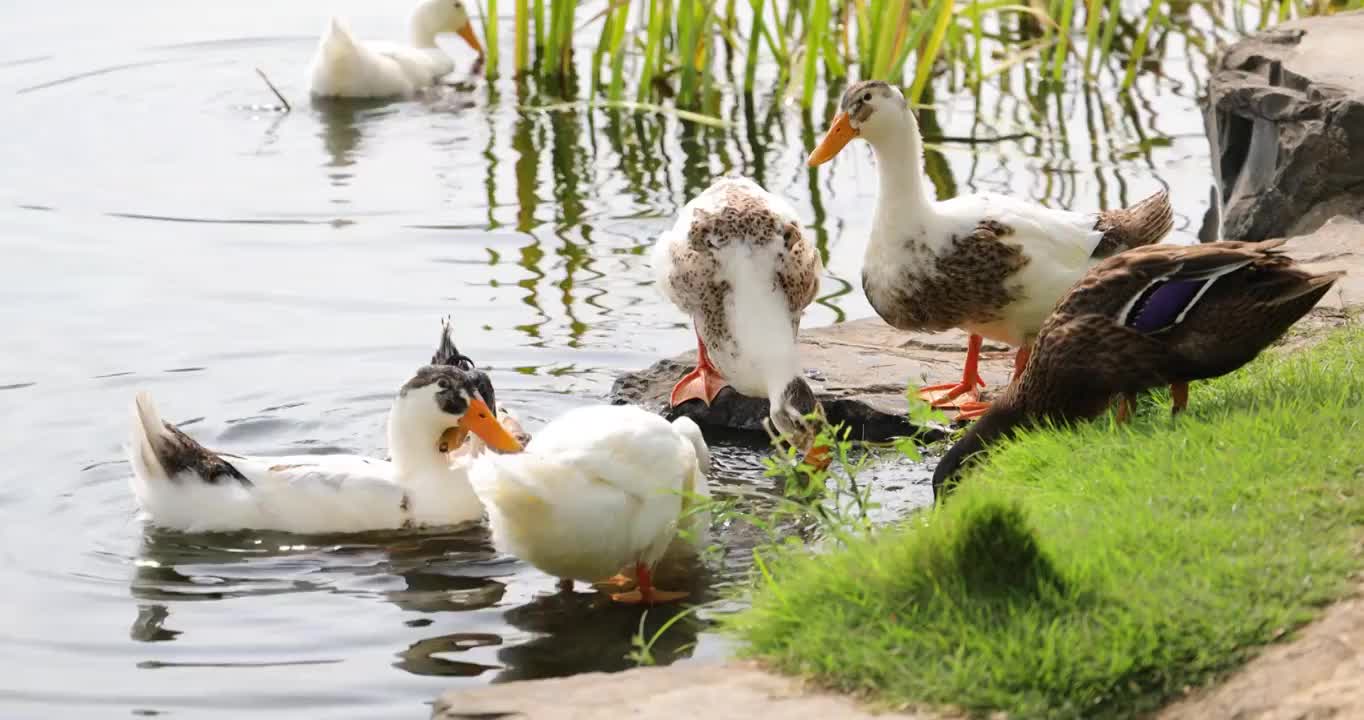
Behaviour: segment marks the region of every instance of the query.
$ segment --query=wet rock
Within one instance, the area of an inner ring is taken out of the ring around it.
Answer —
[[[477,718],[532,718],[536,720],[599,720],[604,717],[675,718],[704,718],[708,720],[748,720],[761,717],[789,720],[927,720],[962,716],[911,712],[874,713],[860,707],[851,697],[809,690],[799,680],[769,673],[750,663],[699,664],[689,663],[667,667],[641,668],[613,674],[593,673],[564,678],[511,683],[445,693],[434,703],[433,720],[463,720]]]
[[[1222,228],[1225,239],[1257,240],[1309,233],[1334,215],[1364,216],[1364,66],[1357,60],[1359,39],[1364,37],[1364,11],[1293,21],[1233,44],[1223,55],[1209,85],[1209,135],[1223,200]]]
[[[810,383],[831,421],[847,423],[855,438],[877,441],[907,434],[912,430],[906,416],[909,407],[904,394],[907,386],[954,381],[960,377],[967,335],[959,331],[931,334],[906,333],[893,329],[876,317],[801,331],[799,352]],[[666,407],[672,385],[695,365],[694,351],[658,362],[646,369],[619,377],[612,390],[612,402],[637,404],[671,418],[686,414],[704,427],[760,432],[768,411],[767,399],[743,397],[730,388],[723,389],[709,408],[696,399],[675,408]],[[990,389],[1003,387],[1012,372],[1012,353],[1004,346],[987,343],[980,369]]]

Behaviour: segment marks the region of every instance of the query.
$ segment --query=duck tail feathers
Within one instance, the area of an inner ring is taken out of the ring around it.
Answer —
[[[320,47],[323,53],[330,55],[346,54],[352,51],[354,47],[354,41],[348,28],[344,21],[338,17],[330,18],[321,38]]]
[[[161,418],[149,393],[139,392],[133,403],[133,428],[130,449],[130,458],[135,478],[144,484],[176,482],[182,473],[191,472],[205,483],[214,484],[227,480],[238,482],[248,487],[252,482],[222,456],[209,450],[181,431]]]
[[[170,478],[156,450],[158,439],[162,436],[164,424],[149,393],[142,391],[136,395],[133,404],[132,431],[129,449],[129,459],[136,476],[146,482],[168,482]]]
[[[1103,258],[1137,247],[1158,243],[1168,235],[1173,226],[1173,211],[1169,199],[1168,191],[1162,190],[1129,207],[1103,211],[1099,213],[1094,229],[1104,233],[1092,256]]]

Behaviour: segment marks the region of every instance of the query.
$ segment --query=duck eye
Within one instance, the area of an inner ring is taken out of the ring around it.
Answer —
[[[451,383],[449,379],[445,378],[440,378],[437,383],[440,388],[447,390],[451,389]]]
[[[863,97],[863,101],[866,102],[870,102],[872,99],[872,93],[868,92],[866,92]]]

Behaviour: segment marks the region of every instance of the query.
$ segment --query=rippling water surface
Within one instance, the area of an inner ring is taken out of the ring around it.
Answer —
[[[307,103],[301,75],[326,14],[341,11],[367,37],[402,38],[404,7],[367,2],[44,2],[15,0],[0,9],[0,435],[0,647],[0,712],[5,718],[148,714],[207,718],[266,708],[268,717],[410,717],[447,687],[625,667],[639,611],[601,606],[590,595],[552,596],[553,580],[493,551],[480,531],[309,538],[257,533],[191,537],[148,530],[136,517],[121,450],[134,391],[151,390],[168,417],[211,446],[243,452],[382,452],[384,417],[393,391],[431,354],[441,315],[452,314],[461,348],[490,368],[499,396],[535,428],[570,407],[602,399],[616,374],[690,347],[691,333],[652,288],[645,252],[682,203],[722,172],[741,171],[794,200],[828,256],[821,298],[804,322],[817,325],[871,315],[856,283],[875,189],[869,149],[857,144],[828,169],[811,174],[801,162],[827,117],[827,105],[807,116],[777,96],[722,99],[727,128],[702,128],[664,117],[587,110],[545,113],[521,108],[551,102],[530,85],[465,77],[427,101],[329,106]],[[1124,102],[1106,75],[1098,92],[1048,91],[1019,71],[1009,94],[995,87],[977,97],[940,88],[924,126],[937,135],[986,138],[1033,128],[1037,135],[1004,142],[939,142],[928,159],[939,194],[993,189],[1080,211],[1116,206],[1170,186],[1184,236],[1195,231],[1208,192],[1207,152],[1194,94],[1206,61],[1174,35],[1161,39],[1162,73],[1147,73]],[[677,625],[654,650],[661,661],[724,655],[728,647],[700,620]],[[761,482],[757,458],[744,448],[722,446],[718,483],[735,487]],[[881,495],[900,509],[929,497],[913,471],[889,469]],[[292,114],[272,113],[253,68],[265,68],[297,106]],[[742,549],[718,563],[713,581],[721,586],[743,575]],[[473,61],[465,48],[451,45],[463,69]],[[648,618],[654,628],[676,610],[659,610]]]

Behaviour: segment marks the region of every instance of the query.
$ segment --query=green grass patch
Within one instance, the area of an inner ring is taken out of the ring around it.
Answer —
[[[1194,385],[1188,414],[1170,419],[1167,405],[1152,405],[1127,427],[1106,418],[1069,431],[1038,430],[1002,446],[968,475],[944,508],[918,513],[896,527],[847,539],[836,549],[816,555],[786,547],[763,554],[751,609],[727,621],[753,654],[781,669],[892,704],[949,704],[974,710],[1001,709],[1015,717],[1082,718],[1134,716],[1246,659],[1256,646],[1275,640],[1349,589],[1349,574],[1361,566],[1360,541],[1364,512],[1364,330],[1347,327],[1309,350],[1266,357],[1229,377]]]

